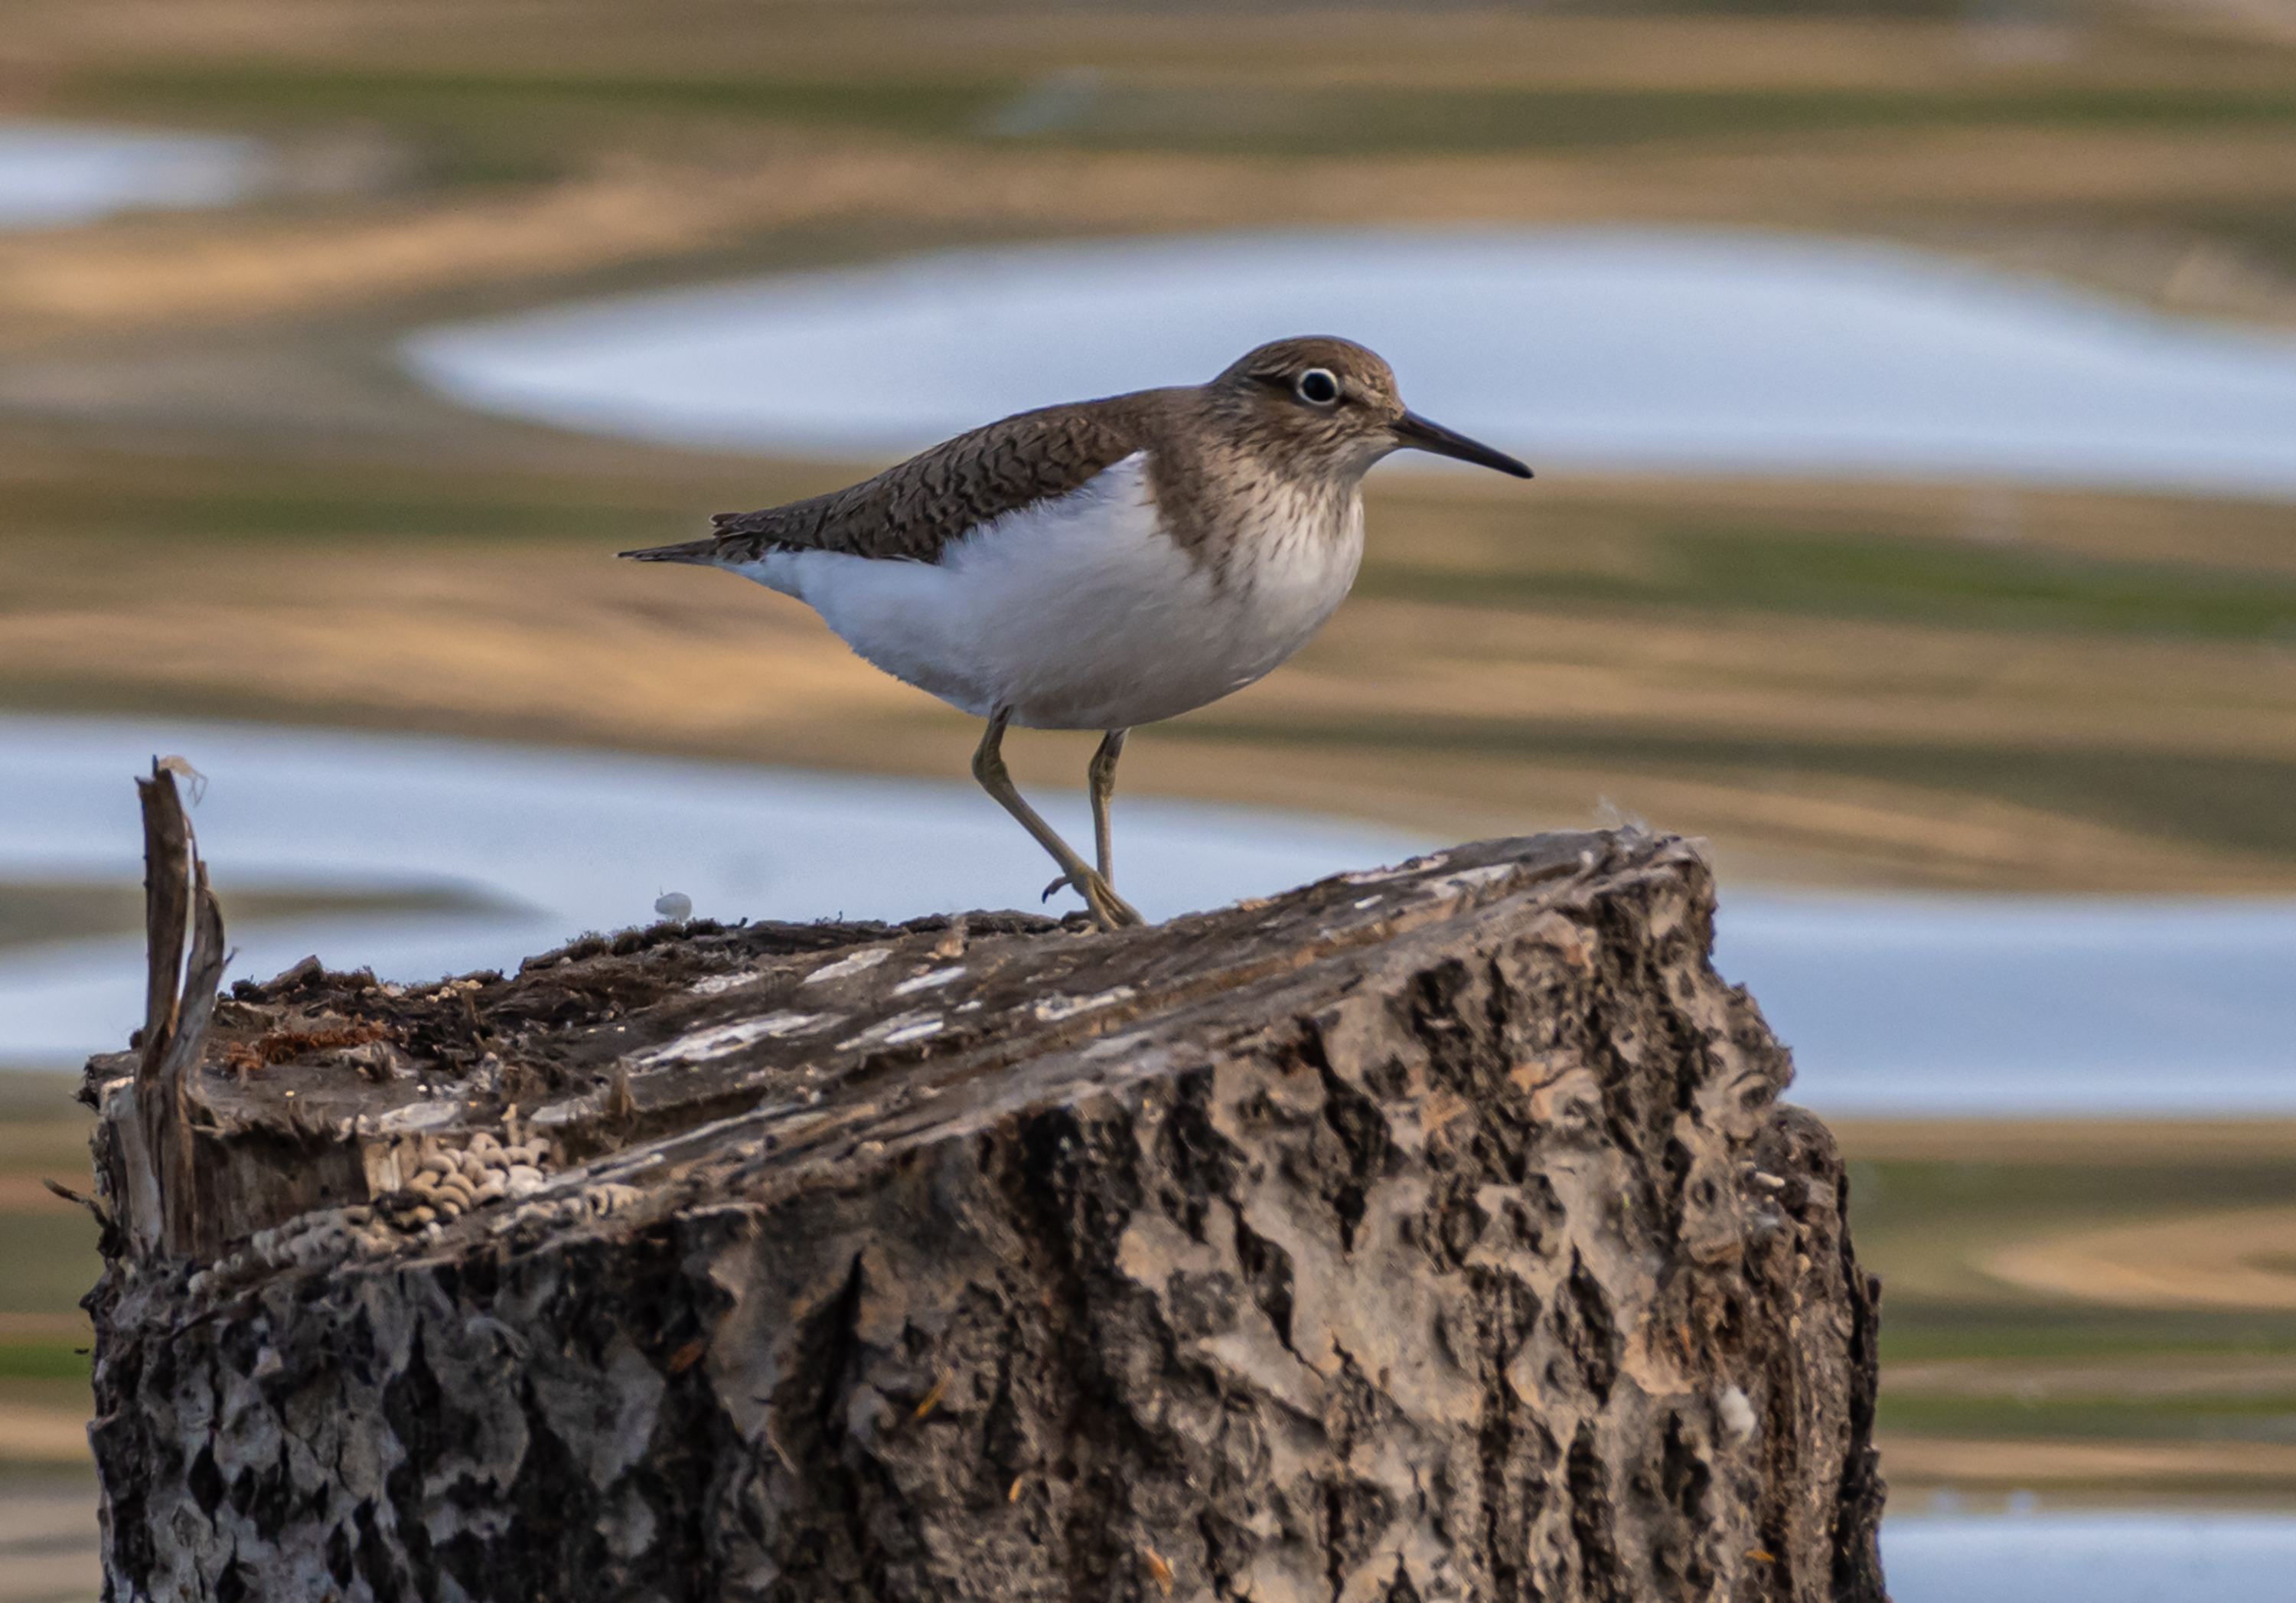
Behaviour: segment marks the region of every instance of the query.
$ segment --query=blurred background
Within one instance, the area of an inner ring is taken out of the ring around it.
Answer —
[[[321,955],[414,974],[508,963],[577,929],[641,922],[668,890],[714,917],[891,916],[1026,900],[1046,873],[1022,836],[963,781],[976,726],[856,662],[803,608],[723,576],[614,563],[614,550],[693,537],[708,516],[828,489],[943,435],[1029,405],[1206,377],[1262,338],[1337,332],[1380,348],[1417,408],[1530,459],[1533,485],[1399,458],[1374,473],[1363,580],[1320,639],[1263,685],[1135,739],[1125,761],[1128,894],[1163,914],[1458,838],[1636,818],[1710,839],[1725,885],[1720,965],[1753,987],[1852,1156],[1857,1245],[1884,1279],[1886,1553],[1898,1599],[2283,1598],[2296,1544],[2296,14],[2292,0],[1734,0],[1697,4],[512,3],[509,0],[0,0],[0,1599],[94,1596],[93,1487],[82,1433],[93,1227],[38,1182],[86,1172],[71,1073],[135,1023],[140,904],[131,773],[179,752],[209,778],[196,819],[249,973]],[[1007,748],[1024,786],[1072,793],[1090,741],[1035,735]]]

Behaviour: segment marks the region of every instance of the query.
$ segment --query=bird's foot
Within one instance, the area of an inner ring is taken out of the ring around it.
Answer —
[[[1054,879],[1046,888],[1042,899],[1047,900],[1064,886],[1073,886],[1082,897],[1104,932],[1112,932],[1119,928],[1144,925],[1144,917],[1120,898],[1099,873],[1087,867],[1080,877],[1065,874]]]

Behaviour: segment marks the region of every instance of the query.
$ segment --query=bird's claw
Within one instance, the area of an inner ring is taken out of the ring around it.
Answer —
[[[1062,888],[1072,886],[1083,898],[1104,933],[1146,923],[1144,917],[1116,894],[1111,886],[1096,872],[1086,868],[1082,876],[1065,874],[1054,879],[1046,888],[1042,900],[1047,900]]]

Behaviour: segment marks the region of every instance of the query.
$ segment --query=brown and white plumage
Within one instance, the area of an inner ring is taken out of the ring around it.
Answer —
[[[1529,476],[1522,464],[1406,411],[1386,363],[1359,344],[1318,336],[1263,345],[1205,385],[1151,390],[1020,414],[946,442],[845,490],[758,512],[718,516],[713,537],[625,555],[723,568],[808,603],[865,659],[963,710],[991,719],[992,744],[1004,726],[1105,730],[1114,749],[1127,728],[1185,713],[1255,681],[1305,644],[1346,596],[1363,552],[1362,475],[1384,455],[1413,446]]]

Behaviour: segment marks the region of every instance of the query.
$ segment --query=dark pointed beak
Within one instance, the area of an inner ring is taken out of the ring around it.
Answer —
[[[1517,459],[1464,436],[1407,410],[1390,426],[1392,432],[1404,447],[1423,450],[1491,468],[1525,480],[1533,477],[1531,469]]]

